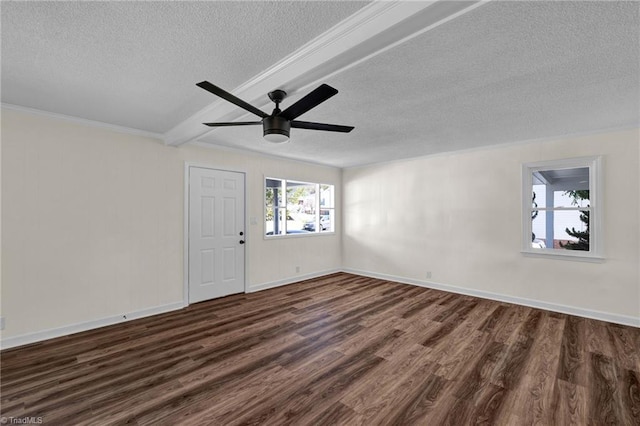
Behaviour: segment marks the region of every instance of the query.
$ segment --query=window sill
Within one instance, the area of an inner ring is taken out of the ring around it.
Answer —
[[[534,251],[524,250],[520,251],[525,257],[542,258],[549,258],[562,260],[595,263],[603,263],[606,259],[600,255],[590,254],[575,254],[575,252],[560,252],[556,249],[538,249]]]
[[[263,235],[263,240],[275,240],[295,238],[311,238],[323,236],[335,236],[337,232],[321,232],[317,233],[313,232],[305,233],[292,234],[276,235]]]

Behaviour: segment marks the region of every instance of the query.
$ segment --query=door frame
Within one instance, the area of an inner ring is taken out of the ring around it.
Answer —
[[[189,162],[185,160],[184,167],[184,192],[183,243],[183,307],[189,306],[189,228],[190,216],[189,207],[190,169],[192,167],[201,168],[219,171],[239,173],[244,175],[244,181],[243,192],[244,200],[243,223],[245,232],[244,239],[246,242],[248,240],[247,229],[247,218],[246,214],[247,206],[247,173],[244,171],[234,170],[226,168],[221,168],[206,164]],[[248,248],[249,243],[244,245],[245,252],[243,270],[244,268],[244,293],[248,293],[247,280],[247,270]]]

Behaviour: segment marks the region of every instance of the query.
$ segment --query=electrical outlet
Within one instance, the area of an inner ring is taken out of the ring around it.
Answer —
[[[5,319],[4,317],[0,317],[0,330],[4,330],[5,328]]]
[[[296,273],[300,273],[300,266],[296,266]]]
[[[426,279],[431,279],[432,277],[432,273],[431,271],[427,271],[426,274]]]

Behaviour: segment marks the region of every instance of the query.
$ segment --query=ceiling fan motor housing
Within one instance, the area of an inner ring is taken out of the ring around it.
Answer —
[[[262,120],[263,126],[263,136],[271,142],[285,142],[288,140],[290,132],[290,121],[282,117],[275,115],[277,116],[270,116],[266,117]],[[275,135],[280,135],[286,138],[279,137]]]

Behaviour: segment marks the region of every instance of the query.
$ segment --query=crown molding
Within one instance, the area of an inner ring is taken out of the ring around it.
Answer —
[[[111,124],[62,114],[11,104],[1,103],[1,108],[52,118],[86,126],[107,129],[115,132],[152,138],[162,140],[163,136],[162,134],[121,126]]]
[[[374,1],[357,12],[306,44],[268,69],[231,91],[236,96],[261,109],[269,107],[270,103],[265,94],[277,88],[284,90],[290,95],[303,90],[325,79],[470,11],[488,2],[488,0],[457,1],[438,0],[434,1]],[[200,139],[216,130],[202,126],[203,122],[237,120],[251,114],[229,103],[221,100],[214,100],[212,103],[162,135],[165,144],[177,146]]]
[[[529,139],[508,141],[505,142],[462,149],[445,151],[417,156],[363,164],[342,167],[343,170],[355,170],[364,168],[389,165],[411,161],[418,161],[424,159],[466,154],[487,151],[503,149],[519,146],[549,142],[556,142],[601,135],[606,135],[621,132],[633,131],[637,133],[640,139],[640,121],[639,123],[622,126],[611,127],[587,131],[541,137]]]

